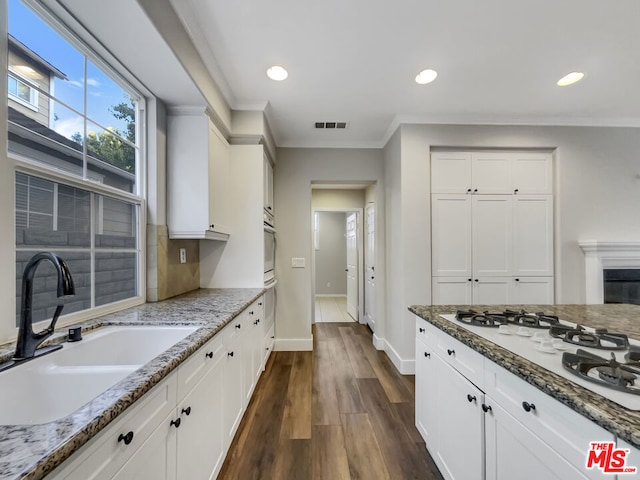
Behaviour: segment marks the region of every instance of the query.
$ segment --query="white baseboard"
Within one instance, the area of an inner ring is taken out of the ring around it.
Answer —
[[[396,368],[401,374],[406,375],[411,375],[415,374],[415,359],[408,360],[402,359],[392,346],[387,342],[385,342],[385,351]]]
[[[384,338],[378,337],[374,332],[373,337],[373,344],[376,349],[376,350],[380,350],[384,351],[385,350],[386,342]]]
[[[274,346],[274,351],[313,351],[313,335],[309,338],[291,339],[275,339]]]

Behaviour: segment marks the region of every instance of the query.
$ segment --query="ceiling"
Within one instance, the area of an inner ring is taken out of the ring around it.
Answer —
[[[321,3],[296,0],[245,0],[241,1],[171,0],[212,75],[233,109],[266,108],[269,120],[278,146],[382,147],[399,122],[432,123],[640,126],[640,58],[639,0],[399,0],[325,0]],[[281,64],[290,72],[286,81],[274,82],[264,74],[272,64]],[[555,82],[570,71],[583,71],[586,78],[570,87],[558,87]],[[418,85],[413,78],[424,68],[436,69],[439,77],[429,85]],[[341,130],[315,130],[315,121],[348,121],[348,128]]]

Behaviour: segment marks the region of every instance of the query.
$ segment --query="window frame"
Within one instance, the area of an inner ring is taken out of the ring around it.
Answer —
[[[17,83],[21,83],[28,87],[30,92],[30,101],[27,101],[9,91],[8,90],[8,95],[11,100],[15,101],[25,107],[37,112],[39,111],[39,86],[25,77],[21,75],[12,68],[8,66],[8,76],[14,79]]]
[[[147,212],[146,187],[147,181],[147,98],[153,97],[138,81],[134,85],[127,77],[133,78],[125,67],[71,16],[62,20],[40,2],[33,0],[22,0],[23,3],[53,28],[66,40],[113,81],[136,98],[138,105],[136,113],[136,134],[138,153],[136,160],[136,180],[134,194],[65,171],[19,154],[9,151],[6,113],[2,126],[4,130],[0,147],[4,149],[13,187],[11,191],[13,198],[11,215],[15,229],[15,176],[18,172],[89,191],[94,194],[105,196],[135,204],[139,211],[137,230],[138,243],[137,248],[138,258],[136,266],[138,272],[137,285],[138,296],[127,299],[60,316],[58,327],[62,327],[145,303],[146,299],[146,234]],[[13,315],[7,315],[5,322],[0,322],[0,341],[14,339],[18,334]],[[15,231],[7,235],[6,240],[13,239],[12,246],[13,268],[8,269],[12,275],[11,284],[16,285],[15,259],[16,255]],[[6,40],[7,33],[5,25],[0,33],[6,38],[1,45],[4,50],[1,55],[6,58],[8,47]],[[34,323],[34,329],[46,327],[51,320]],[[0,7],[6,12],[8,6],[6,0],[0,0]],[[8,95],[5,95],[1,107],[7,111]],[[18,292],[13,288],[13,306]],[[5,88],[8,94],[8,75]],[[78,34],[75,29],[83,33]]]

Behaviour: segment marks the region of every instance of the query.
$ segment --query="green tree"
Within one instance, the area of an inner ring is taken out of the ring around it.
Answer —
[[[109,127],[106,131],[96,132],[91,131],[87,133],[86,146],[89,154],[131,173],[135,173],[135,149],[130,145],[122,140],[123,138],[135,144],[135,137],[136,129],[135,118],[136,108],[133,98],[128,98],[127,100],[111,107],[110,111],[116,119],[125,121],[125,131],[123,132],[114,127]],[[82,145],[83,143],[81,134],[77,132],[71,136],[72,140]]]

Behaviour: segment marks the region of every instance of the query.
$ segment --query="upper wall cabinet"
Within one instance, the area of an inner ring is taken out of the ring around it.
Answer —
[[[230,161],[229,144],[211,122],[204,109],[182,110],[169,114],[167,122],[167,196],[169,237],[174,238],[222,240],[226,242],[231,232],[228,193],[230,174]]]
[[[486,152],[436,152],[431,155],[432,193],[498,194],[552,194],[552,154],[543,152]]]
[[[266,211],[272,215],[275,215],[274,209],[273,180],[274,182],[273,171],[273,167],[266,155],[264,157],[264,185],[263,206]]]

